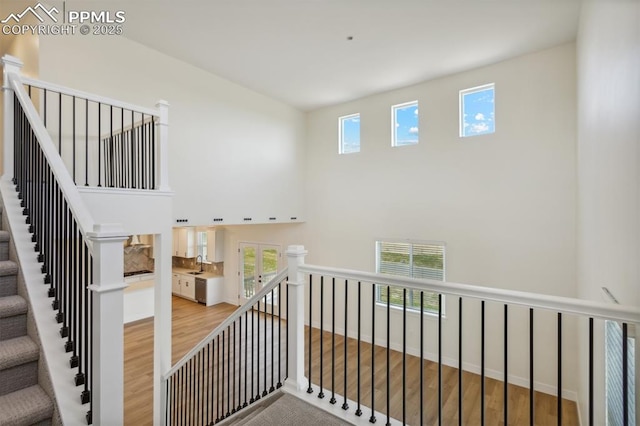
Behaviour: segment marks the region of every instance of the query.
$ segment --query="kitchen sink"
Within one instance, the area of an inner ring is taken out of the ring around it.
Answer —
[[[195,275],[199,275],[203,274],[203,272],[195,271],[191,271],[193,272],[188,272],[188,274]]]

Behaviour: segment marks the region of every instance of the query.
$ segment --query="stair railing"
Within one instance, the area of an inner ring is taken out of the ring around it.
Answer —
[[[595,387],[595,372],[604,372],[604,363],[597,360],[594,330],[603,328],[605,322],[617,322],[621,328],[619,349],[614,354],[622,371],[617,379],[622,402],[618,410],[623,425],[636,424],[635,396],[634,365],[632,347],[640,321],[640,309],[576,299],[424,279],[419,279],[302,264],[298,268],[298,274],[305,274],[306,300],[301,305],[309,308],[305,315],[308,328],[304,352],[308,364],[288,375],[306,376],[306,383],[297,385],[314,403],[328,410],[387,424],[399,421],[403,424],[532,424],[554,418],[558,425],[562,425],[569,399],[580,400],[577,389],[564,386],[573,370],[585,383],[583,423],[602,424],[606,408],[603,391]],[[519,406],[525,397],[525,409],[517,414],[510,392],[516,392]],[[539,375],[550,370],[553,383],[545,383]],[[574,337],[583,338],[585,353],[577,347]],[[496,393],[489,399],[489,380],[493,389],[502,389]],[[548,401],[540,408],[535,404],[538,398]],[[426,301],[437,300],[429,313]],[[446,318],[444,312],[445,297],[449,298]],[[527,371],[524,378],[511,370]],[[474,398],[472,388],[480,390]],[[582,356],[585,368],[579,369]],[[535,418],[542,413],[546,420]],[[349,365],[339,360],[352,360]]]
[[[167,189],[166,144],[166,115],[168,104],[163,101],[158,102],[155,109],[146,108],[34,79],[22,77],[21,81],[39,113],[43,123],[51,137],[53,144],[75,183],[80,186],[102,188],[153,190]]]
[[[288,277],[286,268],[272,278],[263,288],[204,338],[163,376],[164,390],[164,424],[179,425],[209,425],[217,423],[255,403],[281,387],[287,376],[288,362],[287,353],[288,343],[287,300],[289,293],[283,286]]]
[[[78,419],[72,416],[78,410],[67,405],[66,383],[73,380],[82,390],[75,401],[90,406],[85,417],[88,424],[123,424],[123,338],[122,315],[124,290],[122,244],[127,237],[118,224],[96,224],[85,206],[72,177],[68,171],[25,88],[25,80],[20,75],[21,62],[16,58],[5,56],[2,60],[4,68],[4,172],[2,180],[2,191],[7,209],[13,196],[22,210],[22,226],[19,222],[20,212],[8,218],[13,232],[21,231],[20,226],[27,227],[32,243],[20,247],[21,241],[15,241],[20,264],[37,262],[41,263],[41,279],[46,285],[37,287],[26,277],[28,291],[46,291],[51,299],[51,306],[56,313],[53,322],[59,324],[59,340],[52,339],[50,334],[56,333],[51,317],[44,309],[32,308],[51,376],[63,423],[78,424]],[[59,348],[59,344],[69,356],[68,365],[76,371],[75,378],[61,367],[65,362],[56,364]]]

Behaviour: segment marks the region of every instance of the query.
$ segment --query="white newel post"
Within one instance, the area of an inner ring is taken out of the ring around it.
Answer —
[[[298,267],[304,264],[305,256],[307,252],[302,245],[293,245],[288,247],[286,252],[288,263],[288,271],[289,275],[287,284],[289,293],[289,304],[288,308],[289,338],[288,357],[289,361],[288,372],[288,378],[284,386],[295,388],[296,391],[306,388],[306,380],[304,374],[304,320],[305,308],[304,303],[305,281],[304,273],[300,272]]]
[[[4,140],[3,153],[3,175],[5,179],[13,179],[13,142],[14,96],[14,92],[10,85],[9,78],[9,74],[19,74],[23,64],[18,58],[8,55],[4,55],[1,60],[3,67],[4,116],[3,121],[4,127],[3,142]]]
[[[170,191],[168,178],[169,174],[168,166],[169,162],[168,157],[168,112],[169,102],[161,100],[156,103],[156,108],[158,109],[160,118],[156,123],[156,129],[158,140],[159,150],[158,148],[157,189],[163,191]]]
[[[119,224],[94,224],[94,231],[87,234],[93,245],[93,284],[89,287],[93,294],[93,357],[92,414],[93,424],[106,426],[123,424],[123,381],[124,377],[123,310],[123,291],[126,286],[123,276],[124,262],[122,253],[124,241],[128,238]]]
[[[167,402],[166,383],[163,379],[163,375],[171,369],[172,363],[172,291],[171,286],[172,272],[171,268],[172,250],[172,229],[169,225],[161,234],[156,234],[154,241],[155,269],[156,281],[154,295],[155,299],[154,304],[154,403],[153,425],[166,425],[165,417]]]

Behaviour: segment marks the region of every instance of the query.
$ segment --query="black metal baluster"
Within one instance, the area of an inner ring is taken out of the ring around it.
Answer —
[[[264,356],[263,367],[264,379],[264,383],[263,381],[264,386],[262,395],[263,397],[268,394],[267,389],[267,353],[268,345],[267,338],[268,340],[267,319],[267,296],[265,293],[264,300]]]
[[[623,426],[629,426],[629,397],[628,374],[628,327],[627,323],[622,323],[622,369],[623,391]]]
[[[484,299],[481,303],[481,402],[480,406],[481,414],[481,425],[484,426],[485,424],[485,302]]]
[[[225,329],[222,332],[222,350],[221,348],[222,358],[220,359],[221,365],[222,376],[221,389],[221,417],[222,419],[226,417],[225,412],[224,396],[225,386],[225,362],[224,362],[226,354],[225,349]]]
[[[462,350],[462,346],[463,338],[462,340],[463,305],[462,297],[459,297],[459,311],[458,320],[459,324],[458,337],[458,422],[459,426],[463,426],[463,367]]]
[[[134,112],[132,109],[131,114],[131,129],[130,133],[131,147],[131,167],[130,171],[131,175],[130,184],[131,188],[137,188],[136,175],[136,154],[135,145],[136,145],[134,121]]]
[[[61,158],[62,156],[62,104],[62,94],[60,91],[59,94],[58,116],[59,120],[58,121],[58,142],[59,154]]]
[[[245,347],[244,378],[244,397],[243,408],[248,405],[247,392],[248,379],[247,375],[248,369],[248,330],[249,326],[248,321],[248,311],[245,311],[245,337],[244,335],[245,344],[244,349]]]
[[[323,329],[324,323],[324,276],[320,276],[320,329],[320,354],[319,352],[320,360],[320,376],[319,380],[320,386],[318,398],[322,399],[326,396],[323,391],[323,375],[324,371],[323,356],[323,341],[324,333],[323,335],[324,327]]]
[[[529,323],[530,327],[529,332],[530,365],[530,369],[529,373],[530,377],[530,382],[529,397],[530,401],[529,408],[530,426],[533,426],[535,417],[534,408],[535,393],[534,388],[534,312],[533,308],[530,308],[529,313]]]
[[[230,380],[233,379],[233,388],[232,393],[233,395],[231,409],[231,413],[235,413],[236,409],[236,382],[235,378],[236,372],[236,341],[237,337],[236,330],[236,320],[233,323],[233,357],[232,355],[233,360],[232,375],[230,375]]]
[[[313,356],[312,347],[312,336],[313,332],[312,323],[312,309],[313,287],[313,277],[311,274],[309,277],[309,315],[308,338],[308,384],[307,393],[313,393],[312,384],[312,360]]]
[[[89,148],[88,145],[89,123],[89,103],[88,99],[85,99],[85,186],[88,186],[88,173],[89,167],[88,152]],[[100,142],[100,123],[98,126],[98,145]],[[98,150],[98,155],[100,155],[100,150]],[[99,161],[100,164],[100,158]]]
[[[102,186],[101,182],[102,170],[102,159],[101,155],[102,151],[100,145],[103,140],[102,136],[101,127],[101,103],[98,103],[98,166],[98,187]],[[113,141],[111,136],[111,139],[105,139],[104,148],[105,168],[104,166],[105,182],[105,186],[109,186],[110,177],[108,172],[107,163],[110,169],[112,166],[113,158],[108,159],[107,152],[107,146],[106,141],[109,141],[110,152],[112,152],[112,147]],[[112,112],[112,106],[111,109]]]
[[[260,393],[260,334],[260,306],[258,301],[256,309],[257,315],[256,314],[257,336],[256,343],[257,347],[256,354],[256,371],[255,375],[257,380],[256,394],[255,399],[256,401],[261,398]]]
[[[358,281],[358,287],[357,320],[357,408],[354,414],[359,417],[362,415],[361,404],[361,379],[360,375],[361,355],[361,283],[362,282]]]
[[[386,311],[387,315],[386,322],[387,322],[386,327],[386,412],[386,425],[390,426],[390,409],[391,411],[390,402],[390,315],[391,309],[390,311],[391,288],[387,284],[387,296]]]
[[[275,392],[275,382],[274,378],[275,366],[274,350],[275,338],[275,330],[274,321],[275,315],[274,308],[275,310],[274,299],[274,291],[272,288],[271,293],[271,386],[269,392]]]
[[[424,424],[424,291],[420,291],[420,404],[420,416],[419,421],[421,425]]]
[[[370,386],[371,398],[371,414],[369,420],[370,423],[375,423],[377,420],[375,414],[375,322],[376,300],[376,285],[374,282],[372,285],[372,301],[371,310],[372,318],[371,325],[372,329],[371,334],[371,382]]]
[[[402,387],[402,394],[403,398],[402,407],[402,421],[403,425],[406,424],[406,312],[407,308],[406,304],[407,300],[407,289],[403,288],[403,344],[402,367],[403,374]]]
[[[238,368],[237,372],[238,382],[238,404],[234,411],[239,411],[242,407],[241,395],[242,389],[242,327],[242,316],[239,316],[238,321],[239,326],[239,330],[238,337],[236,337],[234,328],[234,340],[237,340],[238,350]],[[235,389],[234,391],[234,408],[235,406]],[[235,371],[235,356],[234,358],[234,373]]]
[[[332,278],[332,347],[332,361],[331,384],[331,392],[332,394],[329,402],[334,405],[337,401],[335,397],[335,347],[336,349],[335,340],[335,334],[336,336],[335,327],[336,322],[335,317],[336,293],[335,282],[335,278]]]
[[[285,369],[286,377],[288,377],[289,368],[289,354],[288,350],[289,346],[289,320],[288,322],[289,316],[289,288],[287,284],[286,289],[286,316],[287,314],[286,328],[285,333],[286,331],[286,338],[285,365]],[[286,280],[288,283],[288,278],[287,276]]]
[[[72,177],[74,184],[77,184],[76,179],[76,97],[72,95],[72,128],[73,126],[72,133]]]
[[[278,382],[276,388],[282,387],[282,374],[281,370],[282,348],[282,319],[281,310],[282,306],[281,289],[281,281],[278,285]]]
[[[594,426],[594,352],[594,322],[593,318],[589,318],[589,405],[588,409],[589,413],[589,417],[588,422],[589,426]]]
[[[503,419],[504,425],[508,425],[508,307],[505,303],[504,308],[504,390],[504,414]]]
[[[254,394],[255,384],[254,356],[255,348],[254,340],[255,336],[254,329],[255,331],[254,325],[255,319],[254,308],[252,305],[251,310],[252,311],[251,318],[251,394],[250,403],[253,403],[255,400]]]
[[[346,411],[349,407],[347,402],[348,368],[348,316],[348,280],[345,280],[345,295],[344,299],[345,303],[344,316],[344,383],[343,381],[344,389],[344,395],[342,409]]]
[[[156,187],[156,171],[155,166],[156,162],[155,147],[156,140],[155,139],[155,123],[156,117],[152,117],[151,129],[151,178],[152,180],[151,187],[154,188]]]
[[[557,324],[558,332],[557,330],[558,346],[558,357],[557,364],[558,372],[557,370],[558,378],[557,401],[557,424],[560,426],[562,423],[562,314],[558,312],[557,317]]]
[[[442,424],[442,294],[438,294],[438,425],[441,426]]]
[[[230,411],[232,407],[231,404],[231,399],[230,395],[232,386],[233,379],[231,375],[231,329],[230,325],[227,329],[227,350],[226,352],[227,362],[227,411],[224,417],[229,417],[231,413]]]

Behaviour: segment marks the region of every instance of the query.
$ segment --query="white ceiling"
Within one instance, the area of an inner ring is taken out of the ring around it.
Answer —
[[[577,32],[580,0],[250,0],[165,0],[147,1],[135,0],[121,3],[127,15],[125,30],[126,37],[256,91],[304,110],[311,110],[488,64],[574,40]]]

